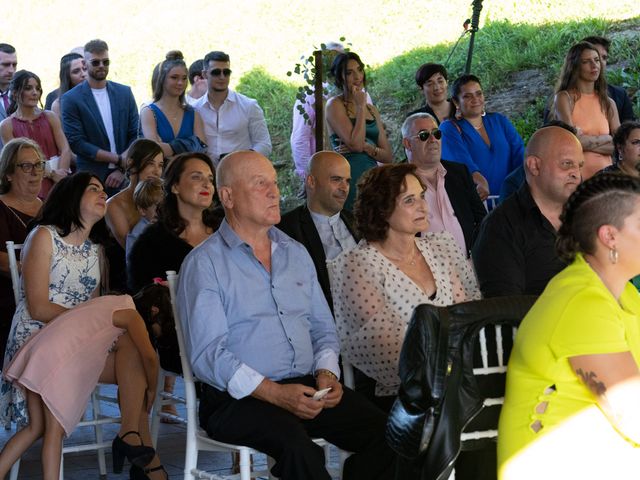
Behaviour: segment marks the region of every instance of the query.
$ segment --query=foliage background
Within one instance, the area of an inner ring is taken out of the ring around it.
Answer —
[[[211,50],[224,50],[231,55],[233,73],[232,86],[257,99],[264,108],[275,148],[272,159],[279,168],[285,196],[296,189],[291,172],[291,159],[288,141],[296,79],[285,76],[302,55],[308,55],[321,43],[344,36],[371,68],[369,72],[371,96],[379,107],[398,151],[397,128],[407,112],[422,102],[412,79],[417,66],[426,61],[444,61],[452,45],[460,34],[463,21],[471,15],[471,0],[436,1],[368,0],[303,2],[299,0],[176,1],[120,0],[32,0],[28,2],[12,2],[4,8],[1,41],[13,44],[18,50],[19,67],[34,71],[42,78],[45,93],[57,87],[58,61],[63,54],[93,38],[101,38],[109,42],[112,64],[109,78],[132,86],[139,104],[150,98],[150,73],[168,50],[181,49],[188,64]],[[564,52],[573,41],[587,34],[611,34],[624,29],[640,30],[640,3],[636,0],[484,0],[473,68],[482,78],[486,90],[491,92],[506,86],[511,72],[532,68],[542,69],[551,84],[557,76]],[[640,42],[637,37],[615,39],[610,78],[633,89],[640,87]],[[531,98],[531,105],[525,113],[512,119],[525,138],[537,124],[537,116],[543,101]],[[462,70],[466,53],[466,36],[448,66],[454,75]],[[640,103],[639,94],[635,99],[637,110]]]

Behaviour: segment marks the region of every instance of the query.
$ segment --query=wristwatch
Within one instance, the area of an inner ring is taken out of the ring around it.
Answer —
[[[316,369],[315,375],[316,379],[319,375],[324,375],[329,377],[333,379],[334,380],[338,380],[337,376],[334,373],[327,369],[318,369],[317,371]]]

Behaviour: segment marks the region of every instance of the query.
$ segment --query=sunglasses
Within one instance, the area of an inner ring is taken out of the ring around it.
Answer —
[[[226,77],[230,77],[232,70],[228,68],[221,69],[219,68],[215,68],[211,70],[210,71],[210,75],[213,76],[220,76],[221,74]]]
[[[442,137],[442,133],[440,129],[437,128],[430,131],[426,130],[422,130],[418,132],[418,134],[411,137],[412,138],[419,138],[422,142],[426,142],[432,135],[436,140],[440,140]]]
[[[110,61],[107,57],[107,59],[94,59],[90,61],[91,66],[96,67],[100,66],[101,64],[106,67],[107,67],[110,65]]]
[[[45,162],[43,161],[39,161],[41,162],[31,163],[27,162],[18,164],[15,166],[21,168],[22,171],[26,173],[30,173],[34,170],[37,172],[42,172],[45,168]]]

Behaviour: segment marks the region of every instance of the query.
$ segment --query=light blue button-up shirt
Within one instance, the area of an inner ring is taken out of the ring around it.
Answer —
[[[241,398],[252,393],[265,377],[275,381],[306,375],[321,369],[327,369],[339,376],[338,358],[339,346],[334,321],[318,281],[312,260],[304,247],[274,227],[268,231],[271,242],[271,272],[267,271],[255,256],[251,247],[239,238],[224,219],[218,231],[188,254],[181,267],[177,293],[177,305],[186,343],[186,351],[195,376],[199,379],[229,393],[233,398]]]

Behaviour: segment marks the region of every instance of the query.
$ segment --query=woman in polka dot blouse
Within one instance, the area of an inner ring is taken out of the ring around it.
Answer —
[[[345,359],[376,382],[375,396],[395,396],[400,383],[397,364],[406,329],[414,308],[423,303],[444,306],[481,298],[475,272],[449,232],[429,233],[420,239],[416,234],[427,230],[427,204],[424,198],[425,188],[415,173],[415,166],[411,164],[393,164],[370,169],[360,180],[354,212],[357,226],[362,239],[356,248],[328,262],[337,328],[341,343],[341,353]]]

